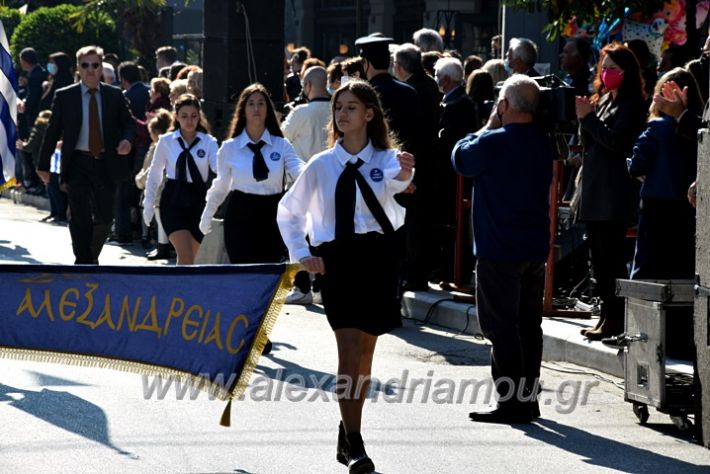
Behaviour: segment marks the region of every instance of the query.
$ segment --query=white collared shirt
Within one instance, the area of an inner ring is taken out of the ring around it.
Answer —
[[[152,208],[155,202],[157,190],[162,182],[164,174],[169,179],[176,179],[176,166],[177,160],[183,150],[177,139],[181,136],[179,129],[160,136],[155,148],[153,159],[149,168],[145,187],[144,208]],[[190,150],[203,181],[207,181],[210,167],[215,173],[217,169],[217,155],[218,147],[216,139],[210,135],[202,132],[196,132],[199,142]],[[187,173],[188,182],[194,182],[188,166]]]
[[[224,141],[218,152],[217,165],[217,176],[207,193],[206,205],[202,215],[212,217],[229,192],[235,190],[250,194],[261,195],[275,195],[283,192],[285,184],[293,182],[301,173],[305,165],[287,139],[272,135],[265,129],[260,139],[266,144],[260,149],[269,170],[267,179],[262,181],[256,181],[253,176],[253,166],[254,152],[246,145],[253,142],[244,129],[237,137]]]
[[[403,191],[409,186],[412,178],[402,181],[395,179],[401,170],[399,162],[396,157],[398,150],[376,150],[371,142],[355,156],[349,154],[338,141],[336,146],[317,155],[309,161],[303,172],[279,203],[277,219],[283,239],[289,251],[291,261],[296,262],[311,255],[306,237],[308,235],[311,245],[316,246],[335,239],[335,190],[337,182],[347,163],[358,158],[365,162],[357,169],[369,184],[395,230],[404,225],[405,209],[395,201],[394,195]],[[366,204],[361,194],[358,185],[356,194],[355,223],[355,233],[363,234],[375,231],[382,233],[382,229]]]
[[[89,87],[82,82],[81,81],[80,87],[82,102],[82,123],[75,147],[76,150],[88,152],[89,150],[89,116],[90,98]],[[101,87],[98,86],[95,93],[97,103],[100,127],[100,131],[102,136],[102,149],[103,147],[103,129],[102,125],[103,121],[103,117]]]

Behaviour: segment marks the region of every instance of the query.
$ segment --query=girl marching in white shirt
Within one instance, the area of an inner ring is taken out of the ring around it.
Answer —
[[[407,153],[397,154],[384,117],[380,101],[373,87],[364,81],[351,80],[337,90],[332,100],[332,121],[330,127],[330,149],[313,157],[279,204],[278,223],[292,261],[301,262],[308,271],[323,274],[321,293],[325,311],[336,338],[339,360],[336,386],[342,420],[339,428],[337,460],[348,466],[350,473],[373,472],[374,464],[366,453],[360,432],[363,405],[368,391],[374,350],[378,336],[401,325],[398,298],[398,250],[393,232],[404,224],[405,210],[394,200],[394,195],[405,190],[413,177],[414,157]],[[372,291],[368,298],[356,298],[352,291],[366,279]]]
[[[152,220],[155,212],[156,193],[163,180],[164,170],[167,177],[167,181],[160,198],[162,224],[177,253],[177,265],[186,265],[193,264],[203,236],[198,227],[201,214],[204,207],[209,169],[217,170],[217,141],[209,134],[207,122],[202,113],[199,100],[191,94],[184,94],[178,98],[174,105],[175,117],[174,131],[161,136],[156,146],[153,159],[148,172],[143,203],[143,218],[148,226]]]
[[[219,150],[217,176],[207,194],[207,201],[200,220],[200,228],[205,235],[211,231],[211,219],[229,192],[229,198],[224,219],[224,240],[231,264],[276,263],[286,259],[286,250],[276,222],[277,205],[283,194],[286,183],[295,180],[305,165],[288,141],[283,136],[276,117],[273,104],[265,87],[257,82],[245,88],[240,95],[230,127],[229,139],[224,142]]]

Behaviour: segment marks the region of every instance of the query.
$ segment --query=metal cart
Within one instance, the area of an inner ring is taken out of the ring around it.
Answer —
[[[642,425],[647,422],[649,415],[648,406],[655,407],[658,411],[670,415],[672,421],[682,431],[694,427],[687,415],[694,413],[694,392],[693,369],[694,352],[693,327],[694,281],[690,280],[657,281],[653,280],[617,280],[617,295],[625,297],[625,333],[619,344],[626,349],[625,378],[625,401],[633,403],[633,411]]]

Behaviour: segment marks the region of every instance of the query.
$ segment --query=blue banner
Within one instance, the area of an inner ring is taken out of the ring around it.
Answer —
[[[186,379],[224,399],[238,397],[245,388],[279,312],[290,284],[293,267],[281,264],[275,265],[148,267],[0,265],[0,357],[52,361],[83,365],[102,366],[123,370]]]

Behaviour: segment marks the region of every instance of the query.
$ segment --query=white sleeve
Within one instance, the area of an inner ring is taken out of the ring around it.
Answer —
[[[287,174],[287,183],[293,183],[302,172],[305,166],[305,162],[300,158],[291,144],[288,140],[284,139],[283,144],[285,173]]]
[[[152,209],[155,204],[157,192],[163,180],[164,172],[168,162],[169,156],[169,147],[167,135],[160,138],[155,148],[152,161],[148,170],[148,174],[145,185],[143,205],[144,209]]]
[[[217,209],[222,203],[232,187],[232,170],[228,163],[229,152],[225,143],[216,154],[216,177],[213,181],[211,186],[206,195],[206,204],[202,214],[202,220],[211,219],[214,215]]]
[[[219,152],[218,150],[219,148],[216,140],[212,136],[210,146],[208,151],[209,155],[208,157],[209,165],[213,172],[218,173],[219,168],[219,163],[218,156]]]
[[[386,186],[394,195],[407,189],[412,180],[414,175],[414,170],[408,180],[398,180],[397,177],[401,170],[401,167],[399,161],[396,156],[399,152],[399,150],[388,150],[383,172]]]
[[[307,166],[289,190],[281,200],[278,206],[277,221],[283,240],[289,251],[291,262],[299,262],[304,258],[311,255],[308,243],[306,239],[307,231],[307,215],[313,195],[318,185],[314,166]]]

